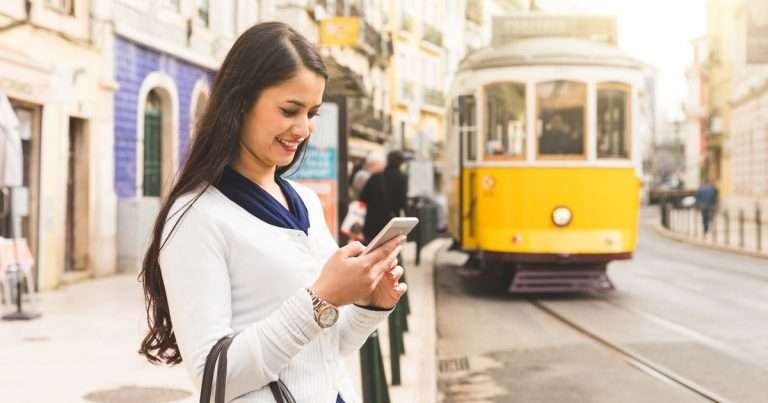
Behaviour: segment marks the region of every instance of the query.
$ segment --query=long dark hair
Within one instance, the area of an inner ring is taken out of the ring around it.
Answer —
[[[302,66],[327,80],[327,71],[318,52],[308,40],[285,24],[277,22],[269,22],[255,25],[243,33],[234,43],[217,74],[204,114],[197,125],[195,138],[185,165],[158,213],[154,226],[151,243],[145,255],[139,279],[143,282],[149,331],[141,343],[139,353],[154,363],[179,364],[182,360],[174,333],[159,263],[160,250],[194,202],[214,183],[220,178],[226,166],[233,161],[239,149],[239,142],[245,116],[264,90],[291,79]],[[179,197],[202,188],[190,202],[174,213],[182,215],[163,241],[162,235],[170,209]],[[276,168],[278,176],[290,170],[302,157],[308,141],[304,140],[290,165]]]

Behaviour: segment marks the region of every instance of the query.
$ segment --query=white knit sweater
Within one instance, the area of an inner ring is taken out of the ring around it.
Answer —
[[[266,384],[281,378],[299,403],[335,403],[338,392],[347,403],[360,402],[344,364],[344,357],[357,351],[376,327],[390,313],[349,306],[341,308],[339,322],[325,331],[315,323],[310,297],[304,288],[312,284],[329,256],[338,248],[326,225],[319,199],[312,189],[290,182],[307,206],[310,224],[308,236],[298,230],[280,228],[261,221],[233,202],[213,187],[209,187],[185,215],[161,251],[160,263],[174,331],[183,361],[199,392],[206,357],[212,346],[223,336],[238,332],[228,351],[227,399],[241,403],[275,402]],[[180,217],[176,213],[194,197],[196,192],[177,199],[165,225],[163,240]]]

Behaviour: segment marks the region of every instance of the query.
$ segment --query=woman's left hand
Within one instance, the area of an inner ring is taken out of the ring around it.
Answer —
[[[386,309],[392,309],[407,290],[407,284],[398,282],[404,273],[403,267],[399,266],[395,266],[394,268],[384,273],[367,301],[359,301],[359,305],[364,305],[373,306]]]

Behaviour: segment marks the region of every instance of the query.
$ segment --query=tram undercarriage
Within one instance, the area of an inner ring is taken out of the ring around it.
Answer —
[[[538,293],[599,292],[607,292],[615,289],[607,273],[607,264],[612,260],[631,258],[631,254],[611,255],[608,260],[606,255],[558,255],[536,254],[507,254],[487,252],[472,252],[462,272],[465,277],[473,277],[495,283],[495,289],[515,294]]]

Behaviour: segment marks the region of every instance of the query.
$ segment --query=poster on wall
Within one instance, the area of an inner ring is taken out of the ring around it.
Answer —
[[[314,190],[319,196],[324,212],[326,222],[334,237],[338,240],[338,224],[337,220],[338,214],[338,170],[339,106],[334,103],[327,102],[322,105],[319,114],[316,118],[316,130],[311,136],[303,163],[297,172],[293,174],[290,178]]]

